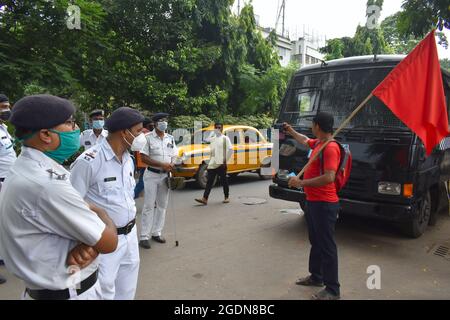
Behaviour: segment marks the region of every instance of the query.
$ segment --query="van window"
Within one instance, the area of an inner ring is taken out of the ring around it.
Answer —
[[[302,126],[310,127],[313,114],[314,115],[321,110],[333,114],[335,121],[335,127],[338,127],[352,112],[388,74],[392,69],[392,67],[380,67],[376,68],[351,69],[325,72],[312,74],[300,75],[294,78],[293,87],[288,95],[287,103],[283,107],[280,114],[279,122],[286,122]],[[347,127],[351,128],[382,127],[407,129],[404,125],[380,100],[374,97],[369,102],[353,119]],[[300,99],[300,105],[293,106],[293,97]],[[297,108],[297,112],[292,111]]]
[[[318,101],[319,93],[318,89],[312,88],[304,88],[300,89],[293,90],[287,105],[286,112],[292,112],[297,113],[310,112],[314,111],[316,105]]]

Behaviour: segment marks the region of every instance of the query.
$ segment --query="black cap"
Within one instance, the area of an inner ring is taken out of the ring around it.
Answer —
[[[321,130],[325,132],[325,133],[329,133],[333,132],[334,120],[333,115],[329,113],[325,112],[320,112],[313,118],[313,122],[319,126]]]
[[[9,98],[4,94],[0,94],[0,103],[7,102],[9,102]]]
[[[122,107],[115,110],[111,115],[105,122],[105,128],[110,132],[116,132],[121,130],[128,129],[139,123],[141,123],[144,121],[144,117],[138,110],[127,107]]]
[[[152,119],[155,123],[156,122],[164,118],[166,118],[170,115],[167,113],[157,113],[153,115]]]
[[[95,116],[104,116],[104,110],[98,109],[94,110],[89,114],[90,119],[91,118]]]
[[[15,126],[25,129],[33,130],[48,129],[64,123],[66,121],[75,113],[75,108],[71,101],[62,98],[50,95],[31,95],[33,96],[28,96],[21,99],[17,102],[11,112],[10,122]]]

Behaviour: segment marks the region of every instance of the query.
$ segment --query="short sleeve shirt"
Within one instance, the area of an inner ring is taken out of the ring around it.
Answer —
[[[327,202],[335,203],[339,201],[334,182],[321,187],[304,187],[306,197],[308,201]],[[322,152],[323,154],[323,167],[322,174],[326,171],[338,171],[340,160],[340,148],[336,143],[330,142]],[[308,168],[303,175],[305,180],[318,177],[321,175],[320,160],[320,155]],[[309,139],[308,144],[312,151],[310,158],[314,157],[315,155],[320,149],[323,143],[316,139]]]
[[[80,138],[80,146],[84,147],[85,149],[86,150],[96,145],[101,143],[105,140],[108,135],[108,131],[106,130],[102,130],[101,134],[97,137],[94,132],[93,129],[89,129],[82,132]]]
[[[78,157],[72,166],[70,179],[73,186],[87,202],[92,203],[104,209],[119,229],[126,225],[136,217],[136,208],[134,198],[135,179],[134,178],[134,165],[131,157],[128,152],[123,153],[122,162],[117,158],[108,141],[106,140],[86,151]]]
[[[80,242],[92,247],[99,241],[105,228],[103,221],[93,212],[89,208],[78,192],[73,188],[69,180],[70,173],[57,163],[38,150],[22,146],[22,152],[13,166],[0,192],[0,253],[8,270],[24,281],[27,287],[31,289],[41,289],[58,290],[65,289],[87,278],[98,268],[98,259],[74,275],[70,275],[66,260],[69,253]]]
[[[146,135],[147,142],[144,148],[140,152],[148,156],[152,159],[164,163],[171,163],[173,158],[178,156],[178,150],[173,136],[166,133],[162,139],[157,135],[156,130],[154,130]]]

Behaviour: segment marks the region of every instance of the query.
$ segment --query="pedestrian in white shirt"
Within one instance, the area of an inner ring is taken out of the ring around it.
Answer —
[[[145,138],[142,132],[144,117],[137,110],[126,107],[122,107],[113,112],[105,124],[109,132],[108,138],[100,144],[84,152],[74,163],[71,170],[71,181],[74,187],[87,202],[92,203],[105,210],[117,226],[117,232],[119,239],[117,250],[113,253],[106,255],[100,255],[99,280],[102,290],[103,300],[130,300],[134,299],[137,286],[139,267],[140,262],[136,223],[136,208],[134,198],[134,191],[135,185],[133,161],[128,150],[131,146],[135,150],[142,148],[145,143]],[[138,148],[134,147],[139,141],[144,142]]]
[[[223,186],[224,195],[224,199],[223,203],[229,203],[229,187],[227,175],[227,163],[232,155],[233,151],[231,142],[229,138],[223,134],[223,125],[220,123],[216,123],[214,127],[215,129],[215,136],[212,137],[210,141],[210,160],[207,169],[207,185],[202,199],[196,199],[194,200],[204,205],[207,205],[209,196],[214,182],[218,175]]]

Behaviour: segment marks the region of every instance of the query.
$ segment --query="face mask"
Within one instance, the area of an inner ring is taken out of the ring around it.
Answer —
[[[145,146],[147,141],[143,132],[136,137],[134,139],[132,144],[131,145],[131,151],[135,151],[138,152],[142,150]],[[133,137],[135,136],[131,134],[131,131],[130,133]]]
[[[97,129],[98,130],[103,129],[104,125],[104,120],[94,120],[92,124],[93,128],[93,129]]]
[[[0,112],[0,120],[4,121],[8,121],[11,115],[11,113],[10,109],[7,109]]]
[[[60,143],[59,147],[55,150],[51,151],[46,151],[45,154],[52,159],[61,164],[68,159],[79,150],[80,146],[80,129],[68,132],[62,132],[54,130],[49,130],[50,132],[57,133],[60,139]]]
[[[166,131],[167,127],[168,127],[168,123],[166,122],[158,122],[157,125],[158,130],[163,132]]]

